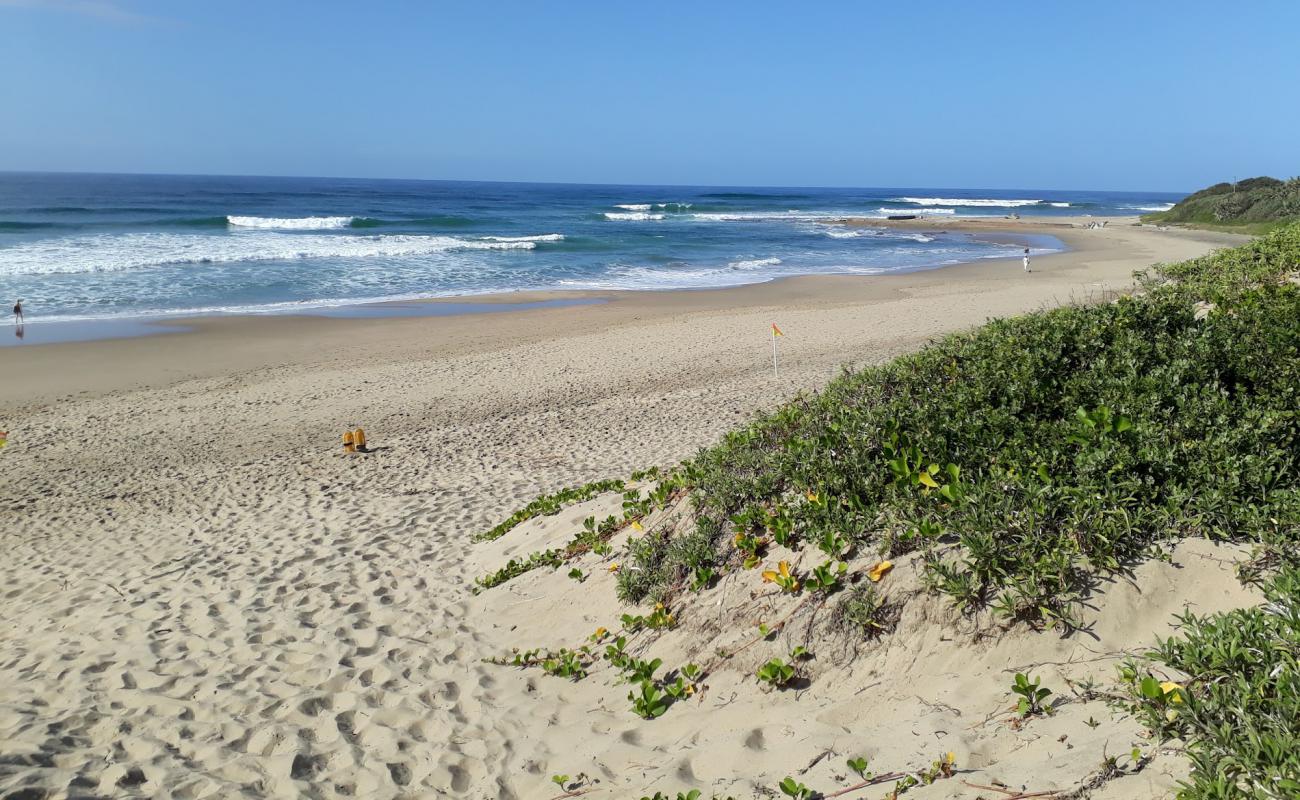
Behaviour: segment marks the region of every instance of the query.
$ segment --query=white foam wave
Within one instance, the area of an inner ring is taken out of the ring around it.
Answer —
[[[227,216],[227,221],[230,226],[245,228],[291,230],[317,230],[346,228],[352,224],[354,218],[350,216],[341,216],[294,218],[268,218],[249,216],[232,216]]]
[[[930,208],[905,209],[878,208],[877,213],[887,216],[926,215],[950,215],[955,214],[955,209],[949,208]]]
[[[842,218],[845,214],[825,213],[800,213],[794,210],[785,212],[697,212],[690,215],[693,219],[703,221],[738,221],[742,222],[765,221],[813,221]]]
[[[1071,203],[1067,202],[1049,202],[1046,204],[1053,207],[1064,208],[1071,207]]]
[[[1044,201],[1036,199],[956,198],[896,197],[893,202],[907,203],[926,206],[994,207],[1018,207],[1036,205]]]
[[[860,238],[864,236],[880,237],[885,239],[914,241],[920,243],[927,243],[935,241],[935,237],[919,233],[907,233],[896,230],[880,229],[842,229],[833,227],[823,231],[828,237],[839,239],[845,239]]]
[[[665,215],[661,213],[650,213],[638,211],[636,212],[605,212],[604,216],[607,220],[620,221],[636,221],[661,220],[665,218]]]
[[[743,270],[760,269],[764,267],[780,265],[782,262],[781,258],[772,257],[760,259],[735,261],[728,264],[729,268],[735,270]]]
[[[1175,203],[1168,203],[1157,206],[1145,205],[1129,205],[1119,207],[1126,210],[1132,210],[1154,212],[1168,211],[1174,207]]]
[[[521,242],[548,242],[563,241],[566,237],[562,234],[555,233],[539,235],[510,237],[504,236],[485,236],[481,239],[488,241],[508,243]]]
[[[523,250],[536,248],[534,240],[471,240],[445,236],[400,235],[303,237],[291,234],[246,232],[215,236],[191,234],[143,233],[116,235],[105,234],[28,242],[0,250],[0,275],[49,274],[123,271],[173,265],[327,258],[409,257],[461,250]]]
[[[666,209],[671,208],[681,210],[692,208],[692,203],[674,202],[668,202],[666,203],[655,203],[656,208]]]
[[[617,204],[613,207],[629,211],[649,211],[651,207],[651,204],[646,203],[644,204]]]

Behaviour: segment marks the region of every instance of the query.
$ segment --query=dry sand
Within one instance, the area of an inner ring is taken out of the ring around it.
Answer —
[[[1025,221],[944,225],[1053,233],[1074,250],[1036,260],[1032,276],[1006,260],[878,278],[812,277],[721,291],[609,294],[604,305],[446,318],[355,320],[300,318],[202,320],[182,335],[0,350],[0,428],[10,431],[0,484],[0,797],[176,796],[552,797],[554,772],[598,777],[592,797],[623,797],[695,787],[745,796],[832,750],[803,777],[828,792],[848,755],[870,754],[877,770],[919,768],[941,752],[955,751],[967,781],[1044,788],[1072,787],[1096,767],[1101,751],[1128,753],[1137,727],[1112,720],[1102,704],[1078,704],[1031,728],[973,724],[1008,701],[1005,670],[1028,662],[1088,662],[1039,668],[1057,690],[1062,675],[1111,674],[1115,652],[1146,645],[1188,601],[1204,612],[1252,601],[1231,579],[1230,554],[1187,544],[1170,565],[1147,564],[1136,584],[1117,585],[1095,604],[1096,638],[1017,633],[979,644],[922,595],[908,604],[898,633],[851,662],[819,656],[807,691],[764,694],[740,662],[715,671],[703,696],[648,724],[636,720],[608,673],[574,684],[481,662],[514,646],[572,645],[621,614],[604,570],[582,585],[545,570],[475,598],[471,579],[518,553],[570,535],[587,506],[520,527],[499,542],[471,546],[469,538],[545,490],[682,459],[755,412],[834,377],[841,365],[877,362],[941,334],[1002,316],[1122,290],[1136,267],[1193,256],[1241,240],[1227,235],[1143,228],[1115,222],[1102,231]],[[719,636],[687,608],[682,629],[641,647],[675,665]],[[1180,760],[1163,756],[1147,772],[1103,788],[1097,797],[1141,797],[1167,788]],[[339,434],[355,424],[367,427],[375,452],[350,458],[338,451]],[[784,328],[782,375],[771,377],[768,331],[771,321]],[[995,797],[952,780],[915,797]],[[906,563],[891,578],[901,598],[916,589]]]

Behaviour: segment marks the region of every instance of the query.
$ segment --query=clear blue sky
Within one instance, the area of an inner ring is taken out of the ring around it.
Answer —
[[[614,1],[422,2],[304,0],[0,0],[0,169],[350,176],[634,183],[1186,190],[1235,176],[1300,174],[1300,2],[1285,0],[1146,2],[828,2]]]

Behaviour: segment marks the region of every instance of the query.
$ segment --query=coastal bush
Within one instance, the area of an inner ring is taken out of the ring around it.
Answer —
[[[1256,231],[1262,226],[1281,225],[1300,218],[1300,178],[1293,178],[1285,182],[1271,177],[1256,177],[1233,183],[1220,183],[1189,195],[1169,210],[1142,216],[1144,222],[1159,224],[1186,224],[1206,226],[1249,226]]]
[[[1300,631],[1300,530],[1280,527],[1273,538],[1271,577],[1262,580],[1266,601],[1262,606],[1205,616],[1186,613],[1179,619],[1179,634],[1162,641],[1147,659],[1187,677],[1178,682],[1160,679],[1135,663],[1126,664],[1120,669],[1134,699],[1132,709],[1160,739],[1183,739],[1193,768],[1178,794],[1179,800],[1255,800],[1300,797]]]
[[[688,562],[671,537],[644,537],[632,546],[618,584],[623,601],[661,600],[684,588],[698,569],[756,562],[775,516],[789,514],[791,541],[814,543],[843,536],[848,546],[900,554],[920,550],[927,583],[966,609],[989,608],[1008,621],[1071,626],[1075,604],[1102,576],[1129,568],[1169,538],[1194,534],[1223,539],[1255,540],[1278,514],[1295,514],[1300,494],[1297,457],[1300,440],[1300,287],[1287,278],[1300,269],[1300,224],[1246,245],[1146,273],[1140,294],[1103,305],[1068,307],[990,323],[974,332],[953,335],[887,364],[846,373],[815,395],[802,396],[700,452],[680,469],[696,521]],[[1213,304],[1209,315],[1197,315],[1197,302]]]

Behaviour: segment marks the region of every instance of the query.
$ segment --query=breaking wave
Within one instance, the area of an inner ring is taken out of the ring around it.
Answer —
[[[297,218],[271,218],[248,216],[240,216],[228,215],[227,220],[232,227],[285,230],[313,230],[340,229],[349,227],[355,218],[348,216],[313,217]]]
[[[984,198],[941,198],[919,197],[899,197],[890,202],[906,203],[924,206],[992,207],[1006,207],[1011,208],[1037,205],[1046,202],[1039,199],[1006,199]]]
[[[876,209],[877,213],[888,216],[897,215],[950,215],[955,214],[955,209],[951,208],[927,208],[909,209],[883,208]]]
[[[113,236],[104,234],[29,242],[0,250],[0,275],[114,272],[173,265],[330,258],[393,258],[436,254],[452,251],[494,250],[532,250],[538,243],[563,239],[560,233],[526,237],[486,237],[482,239],[465,239],[445,236],[405,235],[305,237],[288,234],[201,235],[197,234],[137,233]]]
[[[635,211],[631,212],[604,212],[605,219],[616,221],[636,221],[661,220],[665,218],[665,214],[661,213],[650,213],[642,211]]]
[[[764,267],[780,265],[782,262],[781,258],[772,257],[760,259],[735,261],[728,264],[729,268],[735,270],[741,270],[760,269]]]

